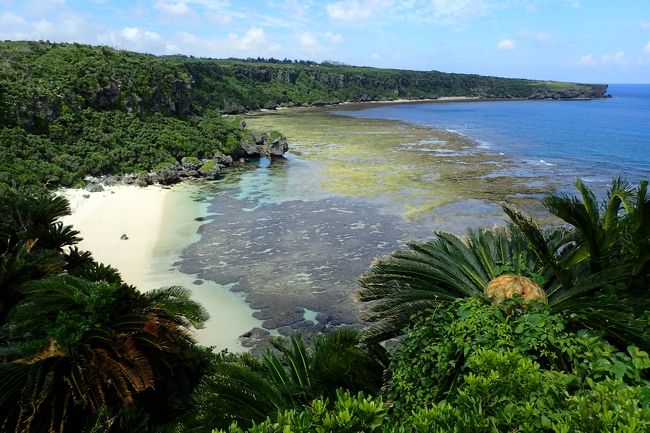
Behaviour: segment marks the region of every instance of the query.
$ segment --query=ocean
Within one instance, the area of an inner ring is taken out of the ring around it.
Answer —
[[[615,84],[609,86],[610,99],[577,101],[499,101],[398,104],[381,106],[354,111],[343,111],[339,114],[358,117],[399,120],[456,132],[475,140],[479,146],[491,152],[516,158],[528,165],[531,176],[558,180],[560,190],[571,192],[573,181],[577,176],[601,191],[611,177],[622,176],[634,182],[650,176],[650,85]]]

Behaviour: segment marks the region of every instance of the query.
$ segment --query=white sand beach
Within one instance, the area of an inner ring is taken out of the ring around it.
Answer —
[[[145,290],[150,288],[141,287],[148,274],[152,255],[160,234],[165,199],[171,190],[154,186],[143,188],[128,186],[107,187],[105,191],[92,193],[78,189],[65,189],[60,193],[70,201],[72,214],[62,219],[65,224],[70,224],[78,231],[83,239],[79,244],[79,249],[91,251],[95,259],[101,263],[108,264],[119,270],[124,280]],[[121,239],[124,234],[129,239]]]
[[[109,264],[119,270],[124,281],[146,291],[166,286],[179,285],[192,290],[193,299],[201,303],[208,311],[211,317],[204,328],[197,331],[197,340],[203,345],[214,346],[217,351],[227,349],[232,352],[240,352],[244,350],[237,337],[262,323],[251,316],[253,312],[245,301],[243,294],[231,292],[230,288],[207,280],[200,280],[200,285],[195,284],[197,277],[180,272],[175,264],[184,248],[197,240],[197,229],[202,223],[195,218],[205,216],[206,209],[193,199],[192,192],[196,190],[190,185],[181,184],[170,189],[153,186],[142,188],[134,186],[110,186],[105,191],[92,193],[78,189],[65,189],[58,192],[70,201],[72,214],[63,218],[62,223],[73,225],[83,239],[79,244],[80,249],[90,251],[98,262]]]

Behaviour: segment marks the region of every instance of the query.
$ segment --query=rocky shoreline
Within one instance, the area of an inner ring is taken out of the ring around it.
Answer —
[[[110,175],[98,177],[85,177],[86,189],[90,192],[96,192],[103,191],[103,186],[124,185],[133,185],[141,187],[157,184],[167,186],[175,184],[187,179],[200,179],[213,180],[220,177],[222,170],[234,165],[246,163],[249,159],[263,157],[267,157],[271,160],[281,158],[289,149],[286,137],[276,132],[271,133],[251,134],[251,140],[246,140],[230,153],[226,154],[216,150],[211,158],[198,159],[192,156],[183,157],[179,162],[171,163],[151,172],[131,173],[120,175]]]

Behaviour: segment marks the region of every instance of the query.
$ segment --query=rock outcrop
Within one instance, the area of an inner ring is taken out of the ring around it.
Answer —
[[[268,134],[264,133],[259,135],[252,134],[250,139],[245,141],[233,152],[233,156],[235,159],[243,157],[258,157],[262,156],[271,157],[282,157],[289,149],[288,143],[285,136],[275,131]]]

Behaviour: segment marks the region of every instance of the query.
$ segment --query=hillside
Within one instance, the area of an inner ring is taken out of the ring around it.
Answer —
[[[552,99],[601,98],[606,95],[607,85],[584,84],[504,78],[465,74],[456,74],[433,71],[429,72],[332,65],[277,63],[258,61],[226,60],[206,60],[174,57],[174,61],[194,78],[193,98],[199,104],[228,113],[242,112],[246,110],[282,106],[334,104],[342,102],[388,101],[398,99],[430,99],[453,96],[476,97],[487,99]]]
[[[213,158],[215,153],[231,153],[252,137],[238,121],[224,120],[218,112],[232,114],[254,109],[284,106],[332,104],[347,101],[374,101],[464,96],[487,98],[600,98],[605,94],[607,86],[497,78],[472,75],[378,69],[335,65],[320,65],[309,62],[283,62],[197,59],[179,56],[161,57],[76,44],[54,44],[39,42],[2,42],[0,48],[0,183],[73,185],[87,174],[96,175],[153,170],[157,165],[178,163],[183,157]]]

